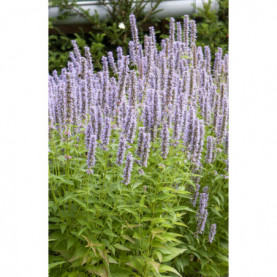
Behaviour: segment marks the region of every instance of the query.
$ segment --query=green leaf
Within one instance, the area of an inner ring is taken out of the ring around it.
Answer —
[[[127,265],[138,271],[139,273],[143,274],[144,271],[145,261],[143,258],[144,257],[138,256],[132,256],[134,257],[129,257],[130,261],[125,264]]]
[[[114,234],[110,229],[106,229],[102,232],[108,236],[114,237],[118,237],[118,235]]]
[[[127,251],[132,251],[128,248],[123,246],[118,243],[117,243],[113,246],[116,248],[120,250]]]
[[[160,263],[153,261],[149,261],[150,264],[154,269],[157,273],[158,275],[159,273]]]
[[[132,271],[125,268],[120,267],[120,266],[115,264],[111,264],[110,267],[110,277],[129,277],[133,275],[134,273]]]
[[[131,243],[135,244],[135,242],[130,236],[126,235],[122,235],[122,237],[126,240],[130,241]]]
[[[164,248],[160,248],[159,251],[164,254],[163,256],[163,260],[161,261],[166,262],[167,262],[173,259],[187,250],[188,249],[183,247],[181,250],[181,248],[171,247],[166,247]]]
[[[109,272],[107,268],[106,268],[104,264],[100,264],[102,265],[95,266],[91,266],[91,265],[86,267],[87,271],[93,274],[96,274],[97,276],[104,277],[109,277]]]
[[[160,252],[156,250],[153,252],[153,255],[157,255],[156,256],[161,264],[163,257],[161,253],[162,252]]]
[[[181,277],[182,277],[178,271],[172,267],[170,266],[164,265],[160,265],[159,272],[162,273],[167,272],[171,272],[176,274]]]
[[[60,226],[62,233],[63,234],[67,226],[67,224],[63,223],[61,223]]]
[[[109,260],[109,263],[114,264],[118,264],[118,262],[112,257],[108,255],[107,256]]]
[[[87,229],[89,228],[85,226],[86,227],[81,228],[79,232],[78,231],[78,236],[79,236]]]
[[[59,262],[54,262],[49,264],[49,270],[51,270],[53,268],[58,266],[59,265],[66,263],[66,261],[63,261]]]
[[[74,245],[75,241],[72,237],[70,237],[67,242],[67,249],[68,251],[71,247],[72,246]]]

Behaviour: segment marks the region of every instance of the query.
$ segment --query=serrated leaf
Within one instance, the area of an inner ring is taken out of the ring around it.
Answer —
[[[160,248],[159,251],[164,254],[163,257],[163,258],[162,262],[166,262],[170,261],[187,250],[187,248],[182,248],[170,247],[166,247],[164,248]]]
[[[161,264],[162,260],[163,256],[162,256],[161,252],[160,252],[156,250],[153,252],[154,256],[155,254]]]
[[[108,277],[109,273],[107,268],[106,268],[104,264],[100,264],[102,265],[94,266],[88,266],[86,267],[87,271],[93,274],[96,274],[97,276],[104,277]]]
[[[66,263],[66,261],[62,261],[58,262],[54,262],[49,264],[49,270],[51,270],[53,268],[58,266],[59,265]]]
[[[106,229],[102,232],[108,236],[114,237],[118,237],[118,235],[114,234],[110,229]]]
[[[133,275],[134,273],[132,271],[125,268],[123,268],[115,264],[111,264],[110,267],[110,277],[129,277]]]
[[[109,260],[109,263],[114,264],[118,264],[118,262],[112,257],[108,255],[107,256]]]
[[[162,273],[167,272],[171,272],[176,274],[181,277],[182,277],[178,271],[172,267],[165,265],[160,265],[160,267],[159,272]]]
[[[138,271],[138,272],[142,274],[144,269],[145,261],[142,257],[138,256],[134,257],[130,257],[130,261],[125,264],[127,265]]]
[[[119,244],[120,243],[117,243],[113,246],[116,248],[120,250],[127,251],[132,251],[130,249],[124,246]]]
[[[130,236],[126,235],[122,235],[122,237],[126,240],[130,241],[131,243],[135,244],[135,242]]]
[[[149,262],[155,270],[157,273],[158,275],[159,273],[160,263],[153,261],[149,261]]]

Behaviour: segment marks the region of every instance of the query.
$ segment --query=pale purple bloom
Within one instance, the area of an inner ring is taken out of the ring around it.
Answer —
[[[214,239],[214,237],[216,233],[216,225],[214,222],[211,226],[210,232],[209,235],[209,242],[212,243]]]
[[[127,138],[128,142],[132,144],[133,142],[136,131],[137,123],[137,118],[135,113],[134,112],[131,118],[131,122],[130,127],[127,133]]]
[[[196,186],[194,196],[192,200],[192,204],[194,208],[195,207],[199,196],[199,192],[200,186],[199,184],[194,185]]]
[[[93,133],[91,124],[90,122],[87,126],[86,130],[86,134],[85,141],[87,150],[88,149],[90,148],[90,145],[92,133],[92,131]]]
[[[169,26],[170,40],[171,48],[173,51],[173,47],[175,39],[175,19],[171,17],[170,20]]]
[[[72,76],[70,73],[67,73],[67,79],[66,96],[66,123],[72,123],[73,116],[74,102],[74,90]]]
[[[150,134],[148,133],[144,133],[143,140],[143,147],[141,157],[142,155],[141,164],[144,167],[148,166],[147,165],[148,159],[150,148]]]
[[[108,52],[108,60],[111,68],[114,74],[117,75],[118,73],[117,67],[114,60],[113,54],[112,52]]]
[[[182,29],[181,22],[177,22],[177,41],[181,42],[182,40]]]
[[[105,126],[103,138],[103,145],[106,146],[109,144],[110,137],[111,133],[111,120],[108,116],[105,120]]]
[[[143,146],[144,135],[145,127],[140,127],[139,130],[137,148],[136,154],[140,157],[141,157]]]
[[[91,135],[89,149],[87,156],[87,164],[89,169],[95,165],[95,155],[97,143],[96,137],[95,135]]]
[[[184,27],[183,37],[183,41],[185,45],[185,52],[187,52],[189,45],[189,35],[190,29],[189,20],[189,16],[187,15],[184,16],[184,20],[183,22],[184,26],[183,29]]]
[[[212,136],[208,136],[207,139],[207,145],[206,162],[208,163],[212,163],[213,161],[214,155],[215,141],[213,137]]]
[[[80,63],[81,61],[81,56],[80,51],[78,47],[77,42],[74,40],[71,41],[71,42],[73,46],[74,53],[77,61],[78,62]]]
[[[195,235],[197,238],[198,236],[198,234],[202,234],[204,230],[206,221],[207,219],[208,212],[207,209],[209,196],[208,191],[208,187],[206,186],[203,190],[203,191],[204,192],[200,193],[199,206],[197,216],[197,223],[198,221],[197,229]]]
[[[120,140],[118,148],[117,157],[117,164],[120,165],[122,164],[124,159],[126,148],[126,144],[127,144],[125,136],[123,134],[120,136]]]
[[[162,130],[162,157],[165,159],[167,157],[169,150],[169,141],[170,137],[167,123],[164,120]]]
[[[133,157],[131,153],[128,153],[126,159],[126,165],[124,171],[124,178],[123,183],[126,185],[128,185],[130,181],[132,168],[133,168]]]
[[[137,52],[139,48],[139,43],[138,32],[136,23],[136,19],[134,15],[132,13],[130,16],[130,23],[131,27],[132,39],[134,43],[135,51]]]
[[[194,20],[190,20],[190,31],[191,45],[196,42],[196,32],[197,34],[196,26],[196,22]]]
[[[92,59],[89,47],[84,47],[85,51],[85,54],[86,58],[88,65],[87,63],[88,69],[88,70],[92,72],[93,70],[93,66]]]

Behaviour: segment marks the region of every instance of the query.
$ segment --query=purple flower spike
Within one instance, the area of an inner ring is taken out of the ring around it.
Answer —
[[[172,51],[173,51],[173,47],[175,39],[175,19],[171,17],[170,20],[169,33],[170,31],[170,42]]]
[[[119,74],[118,73],[118,72],[114,59],[113,54],[112,52],[108,52],[108,61],[112,70],[115,75]]]
[[[211,225],[211,227],[209,235],[209,242],[212,243],[214,239],[214,237],[216,233],[216,224],[215,223]]]
[[[131,153],[128,153],[127,156],[126,161],[126,165],[124,171],[124,178],[123,182],[126,186],[127,185],[130,183],[131,173],[133,166],[133,157]]]
[[[89,149],[90,147],[90,142],[92,134],[92,127],[90,122],[87,126],[86,133],[86,139],[85,137],[86,143],[86,148]]]
[[[196,187],[194,196],[192,202],[193,207],[197,206],[196,205],[199,194],[200,185],[198,184],[196,184]]]
[[[142,154],[143,145],[144,135],[145,127],[141,127],[139,128],[138,141],[138,145],[136,153],[140,158]]]
[[[194,20],[190,20],[191,36],[191,44],[192,44],[196,42],[196,37],[197,39],[196,34],[197,33],[196,26],[196,22]]]
[[[183,29],[184,29],[183,41],[185,45],[185,53],[187,53],[189,45],[189,36],[190,28],[189,21],[189,17],[190,16],[186,15],[184,17],[183,25],[184,23],[183,27],[184,25]]]
[[[182,29],[181,22],[177,22],[177,41],[182,42]]]
[[[96,136],[94,135],[92,135],[90,139],[89,152],[88,150],[87,160],[87,164],[89,169],[95,165],[95,155],[97,143]]]
[[[169,132],[167,123],[164,121],[163,125],[162,134],[162,157],[165,159],[167,157],[169,150]]]
[[[66,76],[67,80],[66,95],[66,123],[72,123],[73,116],[74,102],[74,94],[73,79],[71,74],[69,73],[68,72]]]
[[[122,164],[124,159],[126,148],[126,144],[127,144],[125,136],[122,134],[120,138],[120,139],[117,155],[117,164],[120,165]]]
[[[88,65],[88,70],[92,72],[93,72],[93,66],[92,59],[90,51],[90,48],[88,47],[84,47],[85,51],[85,55]]]
[[[207,219],[208,212],[207,210],[209,194],[208,193],[208,188],[207,186],[203,189],[203,193],[200,194],[199,207],[197,217],[197,223],[198,221],[197,229],[195,235],[197,238],[198,236],[198,234],[202,234],[204,230],[206,221]]]
[[[136,19],[133,13],[132,15],[131,13],[130,18],[130,23],[131,27],[132,39],[133,40],[136,53],[138,52],[139,46],[139,42],[138,31],[136,23]]]
[[[144,133],[143,145],[142,154],[141,165],[144,167],[148,166],[147,165],[148,159],[150,148],[150,134],[148,133]]]
[[[74,53],[76,57],[77,62],[79,62],[80,64],[81,60],[81,55],[79,49],[79,48],[76,41],[74,40],[71,41],[71,42],[73,46]]]
[[[106,146],[109,144],[111,131],[111,120],[108,116],[105,120],[105,126],[103,138],[103,145]]]
[[[208,136],[207,141],[207,149],[206,158],[206,162],[210,164],[213,162],[214,154],[215,141],[213,137],[212,136]]]

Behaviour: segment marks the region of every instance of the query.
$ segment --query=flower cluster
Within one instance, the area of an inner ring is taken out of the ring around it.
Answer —
[[[117,163],[120,167],[125,160],[124,183],[128,185],[133,165],[133,158],[140,165],[140,169],[149,165],[148,159],[152,144],[160,145],[159,154],[163,159],[167,159],[171,147],[181,144],[187,157],[199,173],[203,162],[212,163],[215,159],[216,149],[222,148],[228,153],[228,122],[229,114],[228,97],[228,55],[224,55],[219,47],[212,64],[209,46],[201,47],[196,46],[197,31],[196,22],[185,16],[183,22],[177,22],[171,17],[170,22],[170,37],[161,41],[161,49],[157,48],[154,27],[150,27],[149,35],[145,36],[143,45],[139,40],[135,17],[131,14],[130,19],[132,38],[129,44],[129,55],[124,55],[121,47],[117,47],[117,57],[110,51],[107,57],[102,58],[102,70],[98,72],[94,70],[89,48],[85,47],[85,54],[83,58],[75,40],[72,42],[73,48],[67,68],[63,68],[59,76],[55,70],[49,77],[49,133],[56,129],[63,138],[67,132],[69,137],[85,129],[85,144],[88,151],[87,156],[88,173],[93,173],[92,169],[97,161],[94,156],[97,148],[109,150],[111,132],[118,132],[117,137],[119,137]],[[200,200],[197,233],[201,233],[204,228],[207,216],[207,193],[200,193]],[[129,146],[135,146],[136,151],[134,157],[129,154],[125,158],[125,153]],[[193,204],[195,207],[199,193],[199,186],[197,183]]]
[[[200,193],[199,210],[198,208],[197,221],[198,222],[197,229],[195,235],[197,238],[198,236],[198,234],[202,234],[204,230],[208,214],[208,210],[207,210],[209,194],[208,193],[208,188],[207,186],[203,189],[203,193]]]

